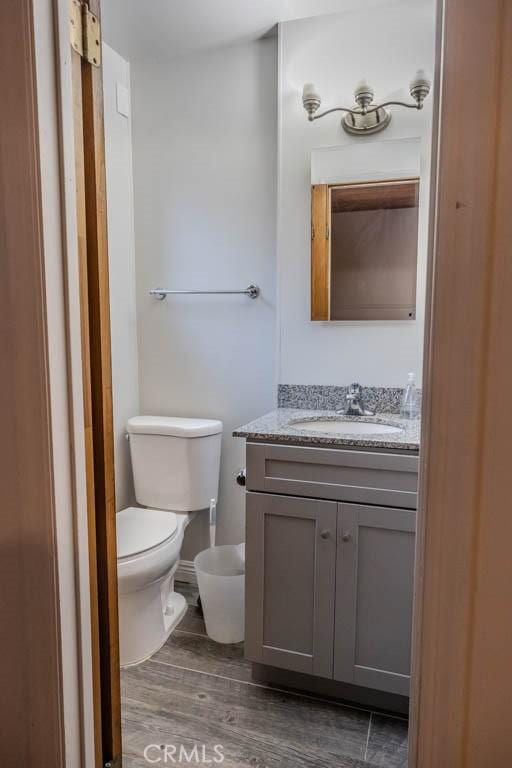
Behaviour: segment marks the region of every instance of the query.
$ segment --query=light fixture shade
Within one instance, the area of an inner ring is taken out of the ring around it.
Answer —
[[[431,82],[424,69],[419,69],[410,83],[409,87],[411,96],[417,103],[419,108],[421,108],[425,99],[429,94],[431,87]]]
[[[304,85],[302,94],[303,102],[310,100],[316,100],[321,101],[321,98],[313,82],[306,82]]]
[[[317,112],[321,104],[321,98],[314,84],[310,82],[306,82],[303,88],[302,99],[304,108],[308,116],[309,121],[313,121],[315,113]]]
[[[410,89],[420,84],[425,84],[430,87],[431,82],[429,77],[424,69],[418,69],[410,83]]]

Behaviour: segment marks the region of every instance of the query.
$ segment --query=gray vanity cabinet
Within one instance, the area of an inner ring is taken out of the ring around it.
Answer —
[[[249,443],[247,452],[246,537],[246,658],[258,664],[403,696],[409,695],[418,456],[412,455]]]
[[[415,537],[415,512],[410,510],[340,503],[338,507],[338,546],[337,551],[334,662],[334,679],[340,681],[404,695],[409,695]]]
[[[246,632],[245,655],[252,661],[284,669],[325,677],[333,677],[333,663],[336,548],[337,505],[333,502],[258,493],[247,493],[246,601],[251,610],[246,610]]]

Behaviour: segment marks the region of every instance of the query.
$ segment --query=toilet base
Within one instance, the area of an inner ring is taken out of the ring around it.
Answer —
[[[171,575],[150,585],[139,591],[119,595],[120,653],[121,668],[137,665],[152,657],[163,645],[187,612],[187,603],[184,597],[174,591],[174,577],[175,567]]]

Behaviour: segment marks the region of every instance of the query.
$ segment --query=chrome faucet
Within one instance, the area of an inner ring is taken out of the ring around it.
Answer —
[[[353,383],[350,387],[349,391],[346,397],[347,404],[345,409],[341,411],[344,415],[351,416],[373,416],[374,412],[365,408],[363,396],[363,389],[361,385],[357,383]]]

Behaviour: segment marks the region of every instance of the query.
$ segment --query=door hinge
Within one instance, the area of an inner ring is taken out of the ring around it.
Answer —
[[[104,768],[121,768],[122,764],[122,760],[120,755],[119,757],[119,755],[105,763]]]
[[[82,3],[78,0],[70,0],[70,40],[72,48],[81,56],[83,56],[83,44],[82,21]]]
[[[329,225],[326,225],[326,231],[325,236],[328,241],[330,237],[330,230]]]
[[[99,19],[89,9],[87,3],[76,0],[70,0],[70,39],[72,48],[83,58],[93,66],[100,67],[101,63],[101,25]]]

